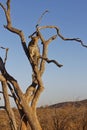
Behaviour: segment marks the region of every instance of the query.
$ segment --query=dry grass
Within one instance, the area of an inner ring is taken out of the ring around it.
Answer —
[[[38,108],[37,111],[38,117],[40,122],[43,129],[44,130],[87,130],[87,101],[83,102],[66,103],[58,104],[50,107],[42,108]],[[3,110],[1,110],[0,113],[0,130],[10,130],[10,121],[9,123],[8,118],[5,111]],[[16,117],[17,123],[19,126],[20,120],[19,115],[16,109],[14,109],[14,110]]]

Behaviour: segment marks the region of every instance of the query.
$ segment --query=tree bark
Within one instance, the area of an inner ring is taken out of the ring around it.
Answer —
[[[17,126],[16,121],[13,110],[12,109],[10,105],[10,103],[8,93],[6,81],[1,81],[2,85],[3,94],[5,103],[5,107],[9,118],[11,122],[10,123],[12,130],[17,130]]]

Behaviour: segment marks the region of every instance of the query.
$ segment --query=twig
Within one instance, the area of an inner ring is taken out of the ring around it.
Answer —
[[[7,49],[1,46],[0,47],[2,49]]]
[[[45,9],[45,13],[44,11],[38,20],[36,27],[39,26],[40,23],[44,15],[50,11],[46,10]]]
[[[38,20],[37,24],[36,25],[36,29],[38,27],[41,21],[41,20],[45,14],[49,12],[48,10],[45,10],[45,13],[44,11]],[[38,32],[36,30],[35,32],[28,36],[28,38],[30,38],[35,34]]]
[[[6,9],[2,3],[0,3],[0,5],[6,14]]]
[[[35,32],[28,36],[28,38],[32,38],[33,35],[37,33],[36,30]]]
[[[8,51],[10,49],[6,48],[6,51],[4,60],[4,64],[6,64],[7,57]]]

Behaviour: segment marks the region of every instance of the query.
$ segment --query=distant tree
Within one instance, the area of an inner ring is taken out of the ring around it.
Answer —
[[[44,12],[41,16],[36,26],[36,31],[28,37],[32,39],[31,40],[28,45],[27,45],[25,37],[23,31],[16,28],[12,26],[10,6],[11,0],[7,0],[6,5],[8,6],[6,7],[1,3],[0,2],[0,7],[2,8],[4,12],[6,17],[7,25],[4,25],[4,28],[8,30],[13,33],[17,34],[20,38],[23,49],[32,68],[32,82],[26,90],[26,93],[22,92],[21,88],[19,85],[17,80],[7,72],[5,65],[6,64],[8,48],[1,47],[2,49],[6,49],[6,53],[4,61],[1,56],[0,59],[0,72],[1,70],[0,79],[1,83],[3,92],[2,92],[4,97],[5,107],[6,110],[10,121],[12,130],[18,130],[17,125],[14,113],[10,105],[10,101],[9,98],[10,96],[13,97],[16,105],[20,114],[21,119],[20,130],[27,130],[27,124],[29,124],[32,130],[42,130],[40,123],[39,123],[37,115],[36,110],[37,103],[40,97],[40,96],[44,89],[44,85],[42,80],[42,76],[45,70],[45,66],[46,62],[49,63],[54,63],[58,67],[62,67],[61,63],[60,65],[56,60],[49,60],[47,56],[48,52],[48,48],[49,44],[59,36],[62,40],[67,41],[71,40],[74,41],[81,43],[81,44],[83,47],[87,47],[86,45],[84,45],[82,41],[78,38],[65,38],[60,34],[59,29],[58,27],[54,26],[39,26],[41,20],[43,16],[47,11]],[[47,40],[45,40],[41,32],[42,29],[47,29],[45,28],[55,29],[56,31],[56,35],[54,35]],[[42,54],[40,54],[38,43],[39,39],[41,41],[42,47]],[[12,95],[9,95],[7,89],[10,89]]]

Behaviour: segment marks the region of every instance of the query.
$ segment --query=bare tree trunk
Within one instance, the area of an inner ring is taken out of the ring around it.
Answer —
[[[26,99],[22,92],[17,82],[17,81],[10,77],[10,75],[7,76],[6,74],[7,79],[9,80],[10,78],[10,81],[14,87],[15,92],[18,96],[20,101],[19,102],[20,106],[21,104],[22,113],[21,118],[23,115],[24,114],[26,118],[25,123],[25,125],[27,121],[30,125],[32,130],[42,130],[42,129],[38,120],[36,113],[36,109],[32,109],[34,108],[30,106],[29,105],[27,101],[27,97]]]

